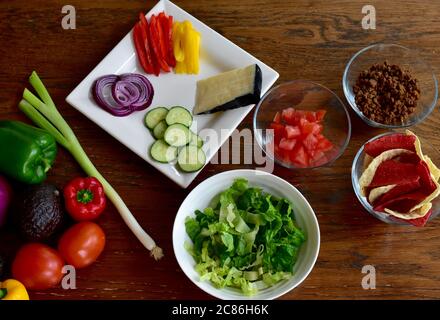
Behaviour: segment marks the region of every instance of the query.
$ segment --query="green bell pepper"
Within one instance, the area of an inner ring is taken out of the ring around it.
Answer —
[[[48,133],[44,130],[31,126],[21,122],[4,120],[0,122],[0,171],[12,178],[24,183],[31,184],[37,184],[42,182],[47,178],[46,174],[51,167],[55,160],[57,152],[57,147],[55,139]]]

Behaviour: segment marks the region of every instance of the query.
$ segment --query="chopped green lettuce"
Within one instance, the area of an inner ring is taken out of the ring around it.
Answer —
[[[211,281],[217,288],[234,287],[239,289],[246,295],[254,295],[260,290],[277,283],[292,276],[293,267],[296,262],[300,248],[306,239],[303,232],[296,224],[292,204],[286,199],[280,199],[264,192],[259,188],[249,187],[246,179],[236,179],[230,188],[223,191],[211,201],[210,206],[202,211],[196,210],[194,217],[188,217],[185,223],[186,231],[193,244],[185,244],[186,248],[196,261],[195,269],[199,273],[201,281]]]

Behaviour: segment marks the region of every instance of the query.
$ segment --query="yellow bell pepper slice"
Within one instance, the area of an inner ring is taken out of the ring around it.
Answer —
[[[183,39],[183,27],[182,23],[176,21],[173,25],[173,49],[176,61],[177,62],[183,62],[184,60]]]
[[[175,22],[173,26],[173,49],[176,59],[176,63],[175,72],[179,74],[181,73],[194,74],[199,74],[200,44],[200,35],[193,27],[190,21],[185,21],[183,22]]]
[[[192,48],[192,39],[191,30],[185,27],[184,49],[185,53],[185,58],[184,62],[186,66],[187,72],[188,73],[192,73]]]
[[[193,61],[193,68],[192,73],[197,74],[199,73],[199,69],[200,51],[200,39],[201,39],[200,35],[197,31],[193,30],[193,57],[192,55]]]
[[[29,300],[29,296],[25,287],[22,283],[18,281],[13,279],[10,279],[3,282],[0,282],[0,300]]]

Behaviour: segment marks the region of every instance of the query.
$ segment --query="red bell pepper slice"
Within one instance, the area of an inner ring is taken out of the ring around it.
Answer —
[[[149,26],[148,22],[145,16],[141,11],[139,15],[140,22],[139,23],[141,27],[141,34],[143,41],[145,49],[147,62],[152,66],[152,73],[158,76],[160,72],[160,68],[153,52],[152,52],[150,35]]]
[[[162,29],[161,29],[156,16],[154,15],[153,15],[150,20],[150,35],[152,47],[156,57],[158,63],[162,70],[166,72],[170,72],[170,69],[165,59],[164,60],[164,55],[162,50],[167,50],[165,49],[161,49],[165,46],[163,46],[163,41],[161,44],[161,39],[163,39],[162,33]]]
[[[156,18],[155,22],[157,29],[157,33],[159,40],[159,45],[161,53],[161,55],[164,61],[167,62],[168,49],[167,48],[168,44],[162,23],[162,20],[166,17],[163,11]]]
[[[165,50],[165,59],[168,65],[172,67],[176,67],[176,60],[174,55],[173,44],[172,34],[173,22],[173,16],[166,16],[163,12],[158,15],[159,24],[162,30],[162,35],[163,39],[161,39],[161,45]]]
[[[167,38],[168,42],[168,48],[169,64],[173,67],[177,66],[176,65],[176,60],[174,55],[173,42],[172,34],[173,26],[173,18],[174,17],[170,16],[168,18],[168,34]]]
[[[142,39],[141,28],[140,24],[136,23],[133,30],[133,36],[135,47],[139,61],[142,67],[147,74],[153,74],[154,72],[152,64],[149,63],[147,59],[145,49],[144,42]]]

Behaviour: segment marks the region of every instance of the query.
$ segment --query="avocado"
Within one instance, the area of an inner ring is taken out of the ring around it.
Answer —
[[[26,240],[33,241],[40,241],[48,239],[62,226],[64,219],[64,215],[60,192],[55,186],[48,184],[28,186],[17,198],[16,209],[17,217],[16,221],[21,234]]]

